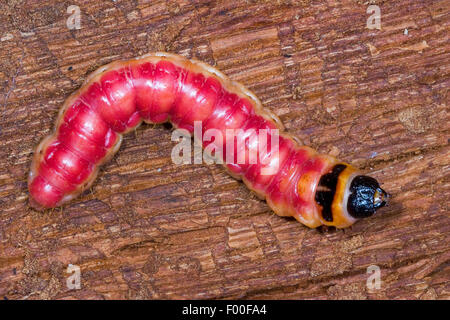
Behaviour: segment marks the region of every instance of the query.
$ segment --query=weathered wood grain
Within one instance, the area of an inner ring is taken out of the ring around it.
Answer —
[[[142,0],[92,1],[61,1],[11,0],[0,3],[0,297],[15,299],[129,298],[134,299],[172,298],[403,299],[450,299],[449,139],[448,95],[450,66],[449,38],[450,10],[448,1],[413,0],[371,1],[381,7],[381,30],[366,29],[368,1],[238,1]],[[51,130],[60,105],[71,92],[78,88],[89,73],[104,64],[117,59],[124,59],[162,49],[206,61],[252,89],[269,109],[281,117],[288,130],[319,151],[330,153],[373,173],[394,196],[392,203],[383,213],[345,229],[323,233],[305,228],[294,220],[275,216],[264,202],[258,200],[242,184],[229,177],[221,167],[201,165],[175,166],[170,159],[170,130],[161,126],[144,126],[127,136],[118,155],[103,169],[92,190],[59,211],[40,213],[28,208],[26,179],[34,147]],[[68,290],[66,283],[68,263],[81,267],[82,289]],[[81,30],[70,30],[66,27],[67,7],[74,4],[81,8]],[[368,290],[366,268],[372,264],[381,267],[381,290]]]

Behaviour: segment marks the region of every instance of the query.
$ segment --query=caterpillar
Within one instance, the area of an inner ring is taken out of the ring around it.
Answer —
[[[159,52],[126,61],[115,61],[98,69],[88,76],[81,88],[68,97],[61,108],[53,132],[42,140],[34,153],[28,180],[30,206],[38,210],[58,207],[70,201],[92,185],[102,164],[108,161],[119,150],[123,135],[133,130],[143,122],[156,124],[170,121],[174,127],[193,132],[195,121],[203,123],[203,131],[214,129],[220,132],[233,129],[243,129],[248,138],[255,132],[265,132],[267,141],[272,141],[274,131],[279,130],[276,152],[274,143],[266,142],[266,151],[258,150],[260,157],[256,162],[250,163],[247,156],[242,163],[237,163],[235,157],[224,159],[224,167],[233,177],[243,180],[246,186],[267,202],[278,216],[291,216],[308,227],[315,228],[322,225],[343,228],[350,226],[359,219],[371,216],[380,208],[386,205],[389,196],[374,178],[362,174],[354,167],[331,156],[319,154],[310,147],[300,145],[290,134],[286,133],[280,120],[275,114],[264,108],[258,98],[244,86],[231,80],[215,68],[194,59],[190,60],[178,55]],[[244,144],[234,147],[234,151],[245,151],[249,154],[259,147],[263,140],[247,139]],[[204,148],[223,147],[226,142],[219,139],[201,142]],[[263,174],[263,169],[273,169],[267,174]],[[262,162],[265,157],[271,161]]]

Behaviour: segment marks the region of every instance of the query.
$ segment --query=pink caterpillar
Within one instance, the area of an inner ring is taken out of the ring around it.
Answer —
[[[227,129],[254,130],[258,132],[262,129],[284,129],[278,117],[264,109],[254,94],[238,83],[232,81],[216,69],[199,61],[186,59],[178,55],[163,53],[155,53],[131,60],[114,62],[100,68],[89,76],[82,87],[70,96],[65,102],[59,113],[54,132],[40,143],[34,155],[28,181],[31,205],[37,209],[53,208],[68,202],[90,187],[97,175],[100,166],[110,159],[118,151],[124,134],[139,126],[141,122],[160,123],[171,121],[174,126],[192,132],[196,121],[202,121],[204,131],[212,128],[223,132]],[[229,161],[223,164],[233,177],[240,179],[261,198],[266,199],[270,207],[280,216],[292,216],[309,227],[325,225],[343,228],[353,224],[357,219],[370,216],[379,208],[386,204],[387,196],[375,179],[359,174],[355,168],[332,157],[318,154],[309,147],[299,146],[287,133],[281,133],[276,155],[268,144],[266,156],[275,157],[277,165],[271,174],[261,174],[263,168],[270,168],[274,162],[263,164],[260,160],[256,163]],[[247,154],[259,146],[255,143],[245,143]],[[214,141],[203,142],[203,147],[220,142]]]

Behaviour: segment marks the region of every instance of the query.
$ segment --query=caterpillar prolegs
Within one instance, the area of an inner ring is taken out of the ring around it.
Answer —
[[[263,108],[257,97],[242,85],[231,80],[214,68],[199,61],[187,59],[178,55],[165,53],[153,53],[132,60],[113,62],[100,68],[89,76],[82,87],[67,99],[60,110],[54,131],[41,142],[35,151],[28,180],[31,206],[37,209],[53,208],[68,202],[90,187],[97,175],[100,166],[110,159],[119,149],[123,135],[140,125],[142,121],[149,123],[161,123],[169,121],[177,128],[182,128],[192,133],[196,121],[201,122],[203,132],[211,128],[221,132],[233,129],[242,129],[247,138],[243,144],[235,144],[234,151],[249,154],[258,148],[259,156],[256,162],[250,162],[247,156],[240,162],[236,161],[236,157],[224,158],[224,166],[233,177],[240,179],[260,197],[266,200],[275,213],[281,216],[292,216],[305,225],[312,228],[324,225],[342,228],[349,226],[358,219],[370,216],[386,204],[388,196],[375,179],[359,174],[357,169],[330,156],[319,154],[308,147],[299,145],[291,136],[283,131],[283,126],[278,117]],[[225,132],[223,141],[216,139],[201,142],[205,148],[213,146],[223,148],[227,141]],[[265,151],[261,151],[261,140],[249,137],[263,130],[267,135]],[[277,149],[269,142],[278,129]],[[263,169],[271,169],[269,174],[263,174]]]

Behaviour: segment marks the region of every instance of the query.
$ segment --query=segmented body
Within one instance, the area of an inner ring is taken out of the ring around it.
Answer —
[[[35,152],[29,178],[30,199],[33,206],[41,209],[59,206],[69,201],[91,186],[101,165],[110,159],[119,149],[123,135],[140,125],[142,121],[150,123],[161,123],[169,121],[176,127],[193,132],[194,121],[202,121],[204,131],[213,128],[224,132],[228,129],[275,129],[284,130],[277,116],[262,108],[260,101],[247,89],[229,79],[211,66],[173,54],[154,53],[133,60],[114,62],[99,69],[88,77],[84,85],[67,99],[60,111],[54,132],[42,141]],[[285,133],[280,133],[277,160],[277,169],[271,174],[261,174],[262,169],[273,164],[264,165],[258,160],[257,164],[228,162],[224,165],[233,177],[240,179],[260,197],[266,199],[270,207],[280,216],[292,216],[309,227],[316,227],[323,224],[345,227],[356,221],[341,208],[346,201],[346,183],[357,171],[345,163],[339,175],[339,181],[335,181],[332,203],[333,208],[324,208],[316,195],[320,179],[329,175],[340,162],[331,156],[321,155],[308,147],[298,145],[292,137]],[[256,144],[245,144],[247,155]],[[202,142],[204,147],[219,141]],[[331,218],[326,211],[333,211]],[[267,153],[273,152],[269,146]]]

